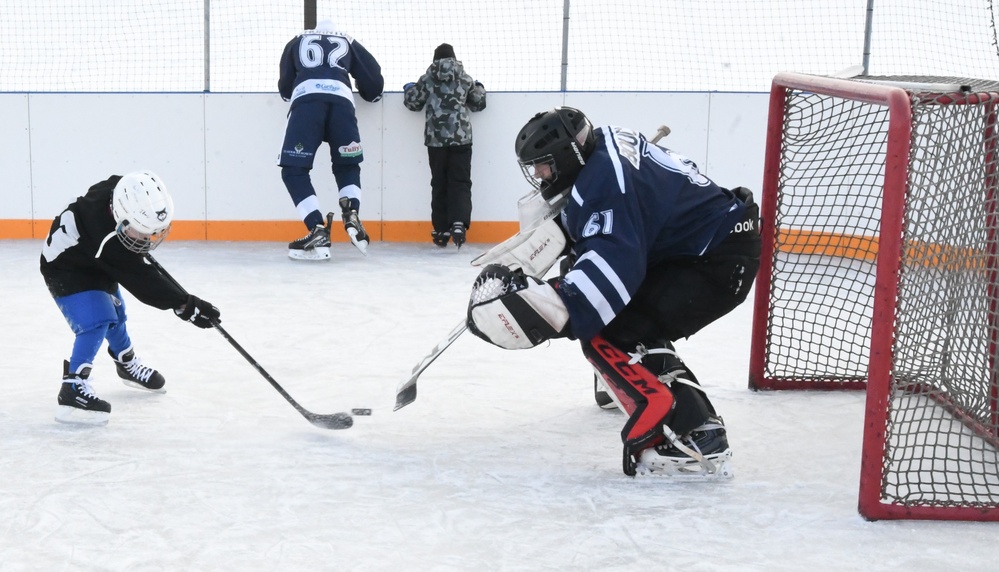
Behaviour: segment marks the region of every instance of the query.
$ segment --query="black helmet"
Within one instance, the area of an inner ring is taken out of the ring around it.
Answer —
[[[578,175],[595,146],[595,138],[592,125],[581,111],[568,107],[560,107],[549,111],[536,114],[518,133],[515,145],[515,151],[525,178],[541,191],[544,198],[549,200],[572,186]]]

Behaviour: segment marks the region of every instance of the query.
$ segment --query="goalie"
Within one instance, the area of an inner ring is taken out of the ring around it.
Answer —
[[[597,373],[595,392],[599,405],[616,404],[630,416],[622,431],[624,473],[731,477],[730,452],[724,424],[691,371],[675,353],[672,342],[690,336],[745,301],[758,269],[761,249],[757,209],[747,188],[724,189],[705,177],[691,160],[647,140],[635,130],[610,126],[595,128],[580,110],[563,107],[535,115],[517,134],[515,150],[524,174],[551,209],[531,233],[544,238],[494,256],[483,255],[485,266],[473,286],[466,325],[476,336],[505,349],[528,349],[553,338],[576,338]],[[539,279],[566,252],[560,277],[546,281]],[[545,247],[565,243],[565,249]]]

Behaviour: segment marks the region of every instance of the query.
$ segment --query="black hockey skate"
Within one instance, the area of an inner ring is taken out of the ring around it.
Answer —
[[[432,231],[432,237],[433,243],[437,246],[445,249],[451,237],[450,231],[437,232],[439,231]]]
[[[339,202],[342,212],[342,219],[345,230],[349,237],[352,244],[365,255],[369,242],[369,236],[366,232],[359,218],[357,210],[350,208],[350,200],[346,198],[341,198]],[[327,220],[327,226],[332,227],[332,213],[329,213]]]
[[[63,374],[63,382],[57,398],[58,406],[55,416],[55,420],[63,423],[93,425],[107,425],[112,405],[96,396],[89,384],[89,377],[92,369],[89,364],[80,367],[78,372],[69,373],[69,361],[64,361]]]
[[[108,352],[115,361],[117,373],[125,385],[136,388],[160,393],[164,393],[165,377],[154,369],[142,364],[140,359],[135,357],[134,350],[130,347],[116,357],[109,347]]]
[[[726,431],[721,417],[713,417],[684,436],[677,436],[666,429],[667,443],[641,451],[635,468],[639,472],[658,476],[707,478],[712,479],[730,479],[735,475],[731,465],[732,453],[727,440]]]
[[[325,260],[330,258],[330,244],[328,226],[319,225],[314,228],[304,237],[289,243],[289,250],[288,254],[290,258],[298,260]]]
[[[460,222],[455,222],[452,227],[451,232],[451,239],[459,250],[466,240],[466,229],[464,224]]]

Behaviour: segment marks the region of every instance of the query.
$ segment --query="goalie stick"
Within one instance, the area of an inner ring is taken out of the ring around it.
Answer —
[[[649,141],[653,144],[656,144],[671,133],[671,129],[666,125],[661,125],[657,130],[655,136]]]
[[[448,335],[445,339],[441,341],[413,368],[411,377],[399,385],[397,389],[396,403],[393,411],[396,411],[415,401],[417,394],[417,381],[422,372],[426,369],[463,333],[468,329],[464,318]]]
[[[542,217],[544,222],[526,231],[522,231],[489,251],[475,258],[472,263],[475,267],[494,263],[501,264],[511,269],[519,269],[530,275],[537,277],[543,276],[553,266],[565,244],[565,238],[555,222],[548,217]],[[396,404],[393,410],[396,411],[415,401],[417,394],[417,379],[468,327],[463,319],[452,330],[445,339],[440,342],[413,368],[411,376],[397,387]]]
[[[329,414],[318,414],[308,411],[294,400],[264,369],[229,333],[225,331],[217,320],[212,319],[212,325],[276,390],[307,420],[315,426],[326,429],[348,429],[354,424],[351,414],[344,412]],[[166,278],[185,294],[189,294],[151,255],[146,254],[147,260]],[[360,415],[370,415],[370,409],[355,409],[354,413]]]

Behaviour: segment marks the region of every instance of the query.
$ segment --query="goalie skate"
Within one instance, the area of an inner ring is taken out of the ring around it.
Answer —
[[[678,437],[667,428],[666,432],[669,443],[646,449],[641,452],[634,467],[635,473],[645,476],[661,476],[681,480],[727,480],[733,478],[732,452],[728,444],[724,426],[720,418],[713,418],[695,429],[688,436]]]

